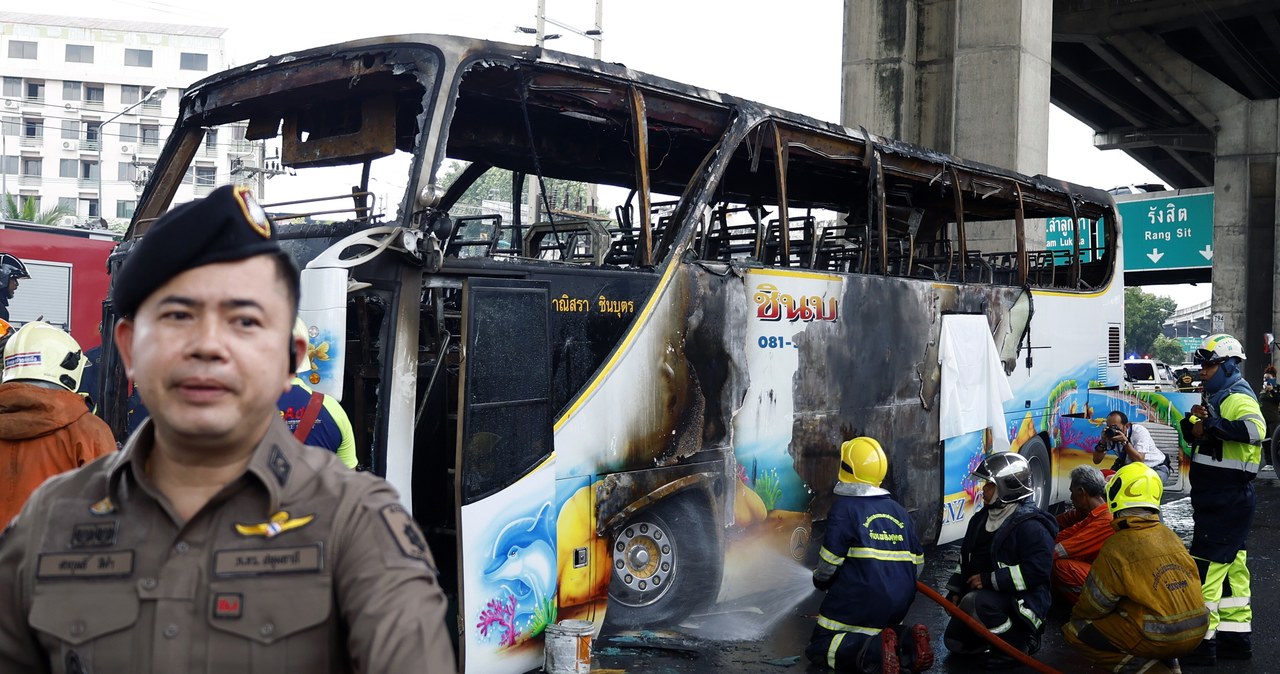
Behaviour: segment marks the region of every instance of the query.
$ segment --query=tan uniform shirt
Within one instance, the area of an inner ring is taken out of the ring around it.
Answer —
[[[455,672],[452,646],[443,621],[447,604],[422,535],[385,480],[346,469],[331,452],[303,447],[277,419],[254,451],[244,474],[225,488],[185,524],[145,475],[144,466],[154,438],[150,421],[138,429],[122,451],[50,480],[37,491],[0,542],[0,672],[109,673],[158,672],[278,673],[369,672]]]

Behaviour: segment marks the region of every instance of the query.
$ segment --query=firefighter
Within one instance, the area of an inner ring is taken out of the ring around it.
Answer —
[[[357,468],[353,430],[348,417],[338,400],[331,396],[311,389],[299,376],[314,371],[308,352],[297,355],[296,375],[292,380],[290,390],[285,392],[277,402],[277,406],[289,429],[299,441],[306,445],[320,447],[335,453],[347,468]],[[310,344],[307,328],[301,318],[296,318],[292,336],[296,342]],[[311,419],[308,430],[299,430],[306,419]]]
[[[1190,474],[1194,529],[1190,552],[1198,567],[1209,618],[1207,636],[1194,653],[1183,659],[1185,664],[1214,665],[1218,658],[1251,659],[1251,633],[1250,578],[1247,566],[1247,541],[1254,515],[1256,497],[1252,482],[1261,464],[1261,441],[1266,435],[1266,425],[1253,390],[1241,375],[1240,364],[1246,358],[1239,340],[1227,334],[1215,334],[1206,338],[1194,354],[1194,361],[1200,366],[1205,392],[1205,404],[1195,405],[1181,423],[1182,435],[1192,446]]]
[[[8,321],[10,317],[8,304],[13,297],[19,285],[19,280],[31,278],[24,263],[16,257],[8,253],[0,253],[0,286],[3,290],[0,294],[0,319]]]
[[[68,333],[46,323],[33,320],[7,339],[4,349],[3,383],[0,387],[0,523],[8,523],[20,510],[30,494],[49,477],[81,466],[116,450],[116,442],[107,424],[91,413],[84,399],[77,392],[85,361],[79,345]]]
[[[961,548],[958,568],[947,584],[948,599],[1012,646],[1026,653],[1035,653],[1039,648],[1044,617],[1051,604],[1050,585],[1054,539],[1059,528],[1053,518],[1036,507],[1030,499],[1033,493],[1030,465],[1024,456],[1010,452],[988,454],[971,476],[983,483],[982,491],[985,507],[970,520]],[[1018,666],[1017,660],[989,647],[988,642],[958,619],[952,618],[944,634],[947,649],[958,655],[981,656],[983,669],[998,669]]]
[[[1055,539],[1052,581],[1051,586],[1054,593],[1071,604],[1076,603],[1090,568],[1106,540],[1113,534],[1112,515],[1105,498],[1105,481],[1100,470],[1092,466],[1077,466],[1070,474],[1070,496],[1074,509],[1056,517],[1060,531]]]
[[[830,510],[818,565],[813,575],[814,586],[826,592],[806,655],[812,662],[840,671],[897,674],[901,671],[921,672],[932,666],[934,660],[926,626],[918,624],[906,629],[901,623],[916,595],[916,579],[923,565],[923,548],[915,533],[909,513],[880,486],[889,467],[886,456],[878,441],[869,437],[858,437],[843,443],[834,503]]]
[[[1164,484],[1158,474],[1143,464],[1133,463],[1120,468],[1106,486],[1107,506],[1114,515],[1114,535],[1107,539],[1093,565],[1063,633],[1067,643],[1087,657],[1091,664],[1118,672],[1179,672],[1176,659],[1191,652],[1202,640],[1209,623],[1196,565],[1176,534],[1160,522],[1160,504]]]

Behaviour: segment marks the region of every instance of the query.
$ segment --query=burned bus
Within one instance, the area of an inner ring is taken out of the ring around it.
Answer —
[[[361,465],[393,482],[422,528],[456,607],[461,661],[467,671],[523,672],[539,664],[545,626],[569,617],[631,625],[671,625],[705,605],[749,592],[731,582],[764,551],[803,558],[830,504],[841,441],[862,434],[880,439],[892,461],[885,485],[907,506],[922,537],[934,543],[958,538],[977,500],[968,470],[985,452],[1012,449],[1030,457],[1042,505],[1062,498],[1069,468],[1088,459],[1099,406],[1121,380],[1122,296],[1118,220],[1109,194],[1039,176],[1025,176],[597,61],[521,46],[447,36],[415,35],[357,41],[271,58],[209,77],[191,87],[112,266],[116,269],[151,222],[170,207],[187,168],[204,163],[211,144],[232,142],[244,156],[220,179],[258,183],[281,240],[303,269],[302,315],[311,334],[314,386],[338,397],[354,422]],[[111,367],[106,415],[118,433],[124,428],[127,383],[117,362]],[[1049,218],[1067,229],[1069,246],[1045,245]]]

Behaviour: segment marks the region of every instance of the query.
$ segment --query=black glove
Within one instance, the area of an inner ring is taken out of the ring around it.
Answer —
[[[834,575],[831,578],[824,582],[818,580],[817,577],[812,578],[813,584],[817,590],[826,591],[833,585],[834,581]]]

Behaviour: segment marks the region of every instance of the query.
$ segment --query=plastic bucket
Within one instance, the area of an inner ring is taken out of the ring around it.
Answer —
[[[543,670],[548,674],[588,674],[590,670],[592,637],[595,625],[590,621],[582,620],[565,620],[549,626],[545,629],[544,665]]]

